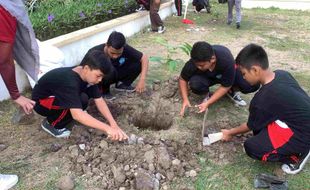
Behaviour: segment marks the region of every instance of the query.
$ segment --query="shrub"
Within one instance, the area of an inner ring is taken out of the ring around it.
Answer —
[[[27,2],[29,15],[35,32],[37,37],[41,40],[45,40],[83,28],[96,24],[118,17],[129,14],[135,11],[137,4],[135,0],[31,0]]]

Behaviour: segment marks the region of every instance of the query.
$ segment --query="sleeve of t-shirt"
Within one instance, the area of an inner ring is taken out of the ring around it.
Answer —
[[[126,57],[127,58],[128,58],[132,61],[138,62],[139,61],[140,61],[143,55],[143,53],[128,45],[127,44],[124,48],[124,53]]]
[[[186,81],[189,81],[191,77],[195,74],[196,70],[197,70],[195,66],[191,60],[189,60],[184,66],[182,69],[181,74],[180,76],[182,76],[180,77]]]
[[[100,94],[99,86],[97,85],[93,85],[91,86],[86,89],[86,93],[90,99],[91,98],[96,99],[101,97],[101,92]]]
[[[259,131],[268,126],[271,122],[275,120],[275,119],[272,114],[262,109],[260,109],[256,107],[255,107],[251,109],[249,115],[247,125],[254,133]]]
[[[233,63],[229,63],[225,69],[222,74],[221,82],[220,82],[222,86],[227,87],[229,87],[233,85],[235,77],[235,73],[236,73],[235,69],[234,62]]]
[[[57,103],[60,107],[65,109],[76,108],[81,108],[82,110],[81,96],[80,98],[79,90],[77,87],[73,86],[66,86],[59,88],[55,91],[55,95],[57,102]]]

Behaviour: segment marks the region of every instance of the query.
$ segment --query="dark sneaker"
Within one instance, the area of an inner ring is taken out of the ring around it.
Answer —
[[[135,90],[135,88],[134,87],[130,85],[128,86],[122,83],[121,84],[117,84],[115,87],[116,92],[117,91],[128,92],[134,92]]]
[[[57,129],[50,125],[46,118],[42,121],[42,122],[41,126],[43,130],[44,130],[48,133],[57,138],[66,138],[70,136],[71,132],[71,131],[66,128],[58,129]]]
[[[241,106],[245,106],[248,104],[239,96],[241,95],[237,92],[231,91],[232,92],[228,92],[227,95],[236,105]]]
[[[158,26],[158,31],[157,32],[161,34],[162,33],[166,30],[166,27],[164,26],[160,26],[159,28]]]
[[[231,25],[232,21],[227,21],[227,25]]]
[[[142,6],[141,6],[134,11],[138,12],[143,11],[146,9]]]
[[[238,21],[236,24],[236,28],[239,29],[240,29],[240,23]]]
[[[103,93],[102,96],[105,100],[107,100],[111,101],[117,98],[114,96],[109,92],[106,93]]]
[[[308,154],[307,154],[303,157],[296,163],[292,164],[283,164],[282,167],[281,167],[284,172],[288,174],[296,174],[300,172],[303,168],[308,160],[310,156],[310,152],[309,150]]]

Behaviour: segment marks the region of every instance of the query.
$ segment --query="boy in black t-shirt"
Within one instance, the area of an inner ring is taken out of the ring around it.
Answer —
[[[110,35],[106,44],[102,44],[94,47],[89,50],[88,53],[94,50],[100,51],[105,55],[109,57],[112,63],[113,67],[111,74],[105,78],[102,82],[102,86],[103,98],[113,100],[115,97],[110,94],[110,85],[115,83],[115,89],[118,91],[135,92],[141,93],[145,91],[145,81],[148,68],[148,57],[144,54],[130,46],[126,44],[126,40],[123,34],[119,32],[113,31]],[[137,87],[130,86],[133,82],[140,74],[140,78],[136,86]],[[82,61],[82,64],[85,60],[85,57]]]
[[[254,44],[250,44],[243,49],[237,57],[236,62],[242,73],[244,78],[251,84],[261,84],[262,86],[252,99],[249,109],[250,114],[247,122],[236,128],[222,130],[223,134],[223,140],[228,141],[235,135],[247,132],[252,129],[254,136],[246,140],[244,144],[245,151],[250,157],[264,161],[279,162],[283,162],[282,170],[289,174],[295,174],[302,170],[310,155],[310,96],[301,88],[297,82],[288,72],[280,70],[272,71],[268,68],[269,66],[267,54],[262,47]]]
[[[127,136],[119,127],[111,114],[107,105],[101,96],[98,85],[97,84],[109,73],[111,69],[108,64],[102,64],[102,62],[111,62],[108,58],[99,51],[94,51],[89,53],[84,62],[79,66],[54,69],[42,76],[34,88],[32,94],[32,98],[36,103],[34,109],[38,114],[47,117],[43,121],[41,127],[47,132],[55,137],[60,138],[68,137],[71,134],[70,127],[72,125],[74,119],[84,125],[104,131],[112,140],[117,140],[121,141],[127,138]],[[96,119],[84,111],[87,107],[89,98],[93,98],[96,105],[101,114],[104,116],[109,123],[109,125],[102,122]]]
[[[236,69],[234,58],[228,48],[218,45],[214,45],[212,46],[206,42],[195,42],[191,51],[191,59],[186,63],[181,72],[179,80],[179,86],[183,102],[180,115],[183,116],[186,108],[191,106],[188,97],[188,85],[194,94],[205,95],[205,98],[201,104],[197,106],[199,108],[199,112],[203,112],[211,105],[226,94],[238,105],[245,107],[246,103],[235,90],[239,90],[243,93],[250,93],[256,91],[259,87],[259,85],[251,85],[243,79],[239,69]],[[221,84],[210,98],[209,87],[215,84]]]

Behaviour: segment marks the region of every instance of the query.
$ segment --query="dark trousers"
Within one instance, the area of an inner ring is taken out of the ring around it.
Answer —
[[[150,12],[149,10],[151,23],[151,28],[153,31],[157,31],[158,29],[158,27],[163,26],[163,22],[160,17],[158,13],[160,6],[160,0],[151,0],[150,3]]]
[[[177,16],[181,16],[182,14],[182,0],[177,0],[173,1],[175,2],[175,7],[177,11]]]
[[[57,106],[53,105],[54,101],[54,97],[49,97],[45,99],[43,99],[38,101],[34,107],[34,110],[40,115],[46,117],[47,121],[54,127],[58,129],[66,128],[70,127],[70,124],[73,120],[70,110],[71,109],[62,109]],[[87,94],[83,93],[82,93],[80,98],[82,103],[83,109],[84,110],[87,108],[89,99]]]
[[[126,62],[120,66],[114,67],[114,69],[110,75],[103,79],[102,83],[102,88],[103,92],[108,92],[111,84],[114,84],[120,82],[128,86],[132,84],[134,81],[139,75],[141,73],[142,67],[140,62]]]
[[[253,137],[251,137],[245,141],[244,146],[245,151],[247,155],[254,159],[265,161],[276,162],[281,162],[286,164],[298,162],[300,157],[307,154],[309,150],[302,148],[296,146],[291,143],[291,139],[294,135],[293,131],[289,128],[283,128],[279,126],[276,122],[272,122],[265,128],[260,131],[255,133]]]
[[[220,82],[220,80],[216,78],[212,78],[207,76],[204,74],[199,74],[192,76],[189,81],[189,86],[193,93],[201,95],[207,94],[209,91],[209,87],[214,86],[212,85],[219,84]],[[257,91],[259,89],[260,85],[250,85],[243,77],[239,69],[236,69],[236,72],[234,82],[232,88],[232,89],[236,91],[240,91],[245,94]]]

